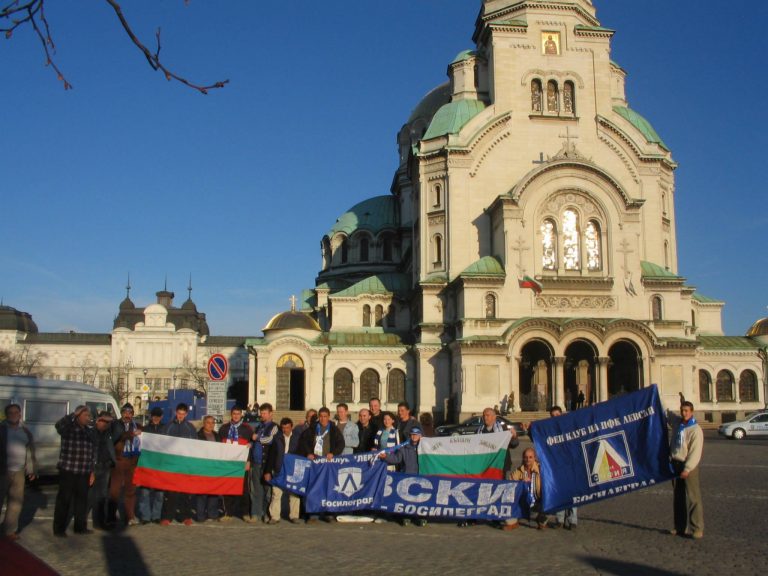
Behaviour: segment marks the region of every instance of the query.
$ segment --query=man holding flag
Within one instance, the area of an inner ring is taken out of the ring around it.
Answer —
[[[704,531],[703,512],[703,505],[699,481],[699,466],[703,449],[703,432],[693,415],[695,407],[681,395],[680,415],[675,414],[671,409],[666,412],[673,432],[670,450],[672,465],[676,476],[673,481],[674,491],[674,527],[670,532],[674,535],[684,535],[689,534],[695,539],[703,538]]]

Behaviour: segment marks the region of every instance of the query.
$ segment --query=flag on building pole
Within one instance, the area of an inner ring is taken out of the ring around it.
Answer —
[[[419,462],[419,473],[423,475],[441,475],[496,479],[503,479],[503,470],[508,446],[511,440],[511,435],[509,431],[495,433],[431,438],[422,438],[419,444],[418,454]]]
[[[196,494],[239,495],[243,494],[245,468],[249,447],[242,445],[186,439],[148,433],[142,433],[142,450],[134,475],[134,484],[159,490]]]
[[[527,275],[526,274],[523,278],[518,280],[519,286],[521,288],[528,288],[532,290],[537,294],[541,293],[543,289],[543,285],[535,279]]]

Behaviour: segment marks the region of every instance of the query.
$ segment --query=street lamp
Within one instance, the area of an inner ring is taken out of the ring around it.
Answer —
[[[386,383],[386,388],[387,402],[389,402],[389,393],[390,389],[389,385],[390,373],[392,367],[391,363],[387,362],[386,365],[387,374]]]

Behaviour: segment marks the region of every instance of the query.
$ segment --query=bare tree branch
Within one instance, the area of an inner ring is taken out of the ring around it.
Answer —
[[[56,51],[44,9],[45,0],[28,0],[22,4],[22,0],[12,0],[0,9],[0,23],[6,23],[0,29],[0,33],[4,33],[6,39],[10,39],[17,28],[26,24],[32,27],[42,44],[47,66],[51,66],[56,73],[58,78],[63,84],[65,90],[70,90],[72,86],[55,63],[52,56]],[[203,94],[207,94],[210,90],[224,87],[230,80],[225,80],[206,85],[197,84],[177,74],[163,64],[160,59],[161,44],[160,37],[161,32],[159,27],[155,35],[157,47],[154,53],[138,38],[127,20],[119,3],[115,0],[104,0],[114,11],[120,23],[132,42],[144,55],[148,63],[153,70],[162,72],[168,81],[174,80]],[[185,0],[185,5],[190,1]]]

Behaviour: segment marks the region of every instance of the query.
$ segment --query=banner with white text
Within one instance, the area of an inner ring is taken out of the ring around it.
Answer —
[[[612,497],[672,479],[666,423],[656,385],[560,416],[535,422],[531,426],[531,434],[541,466],[543,509],[549,513]]]

